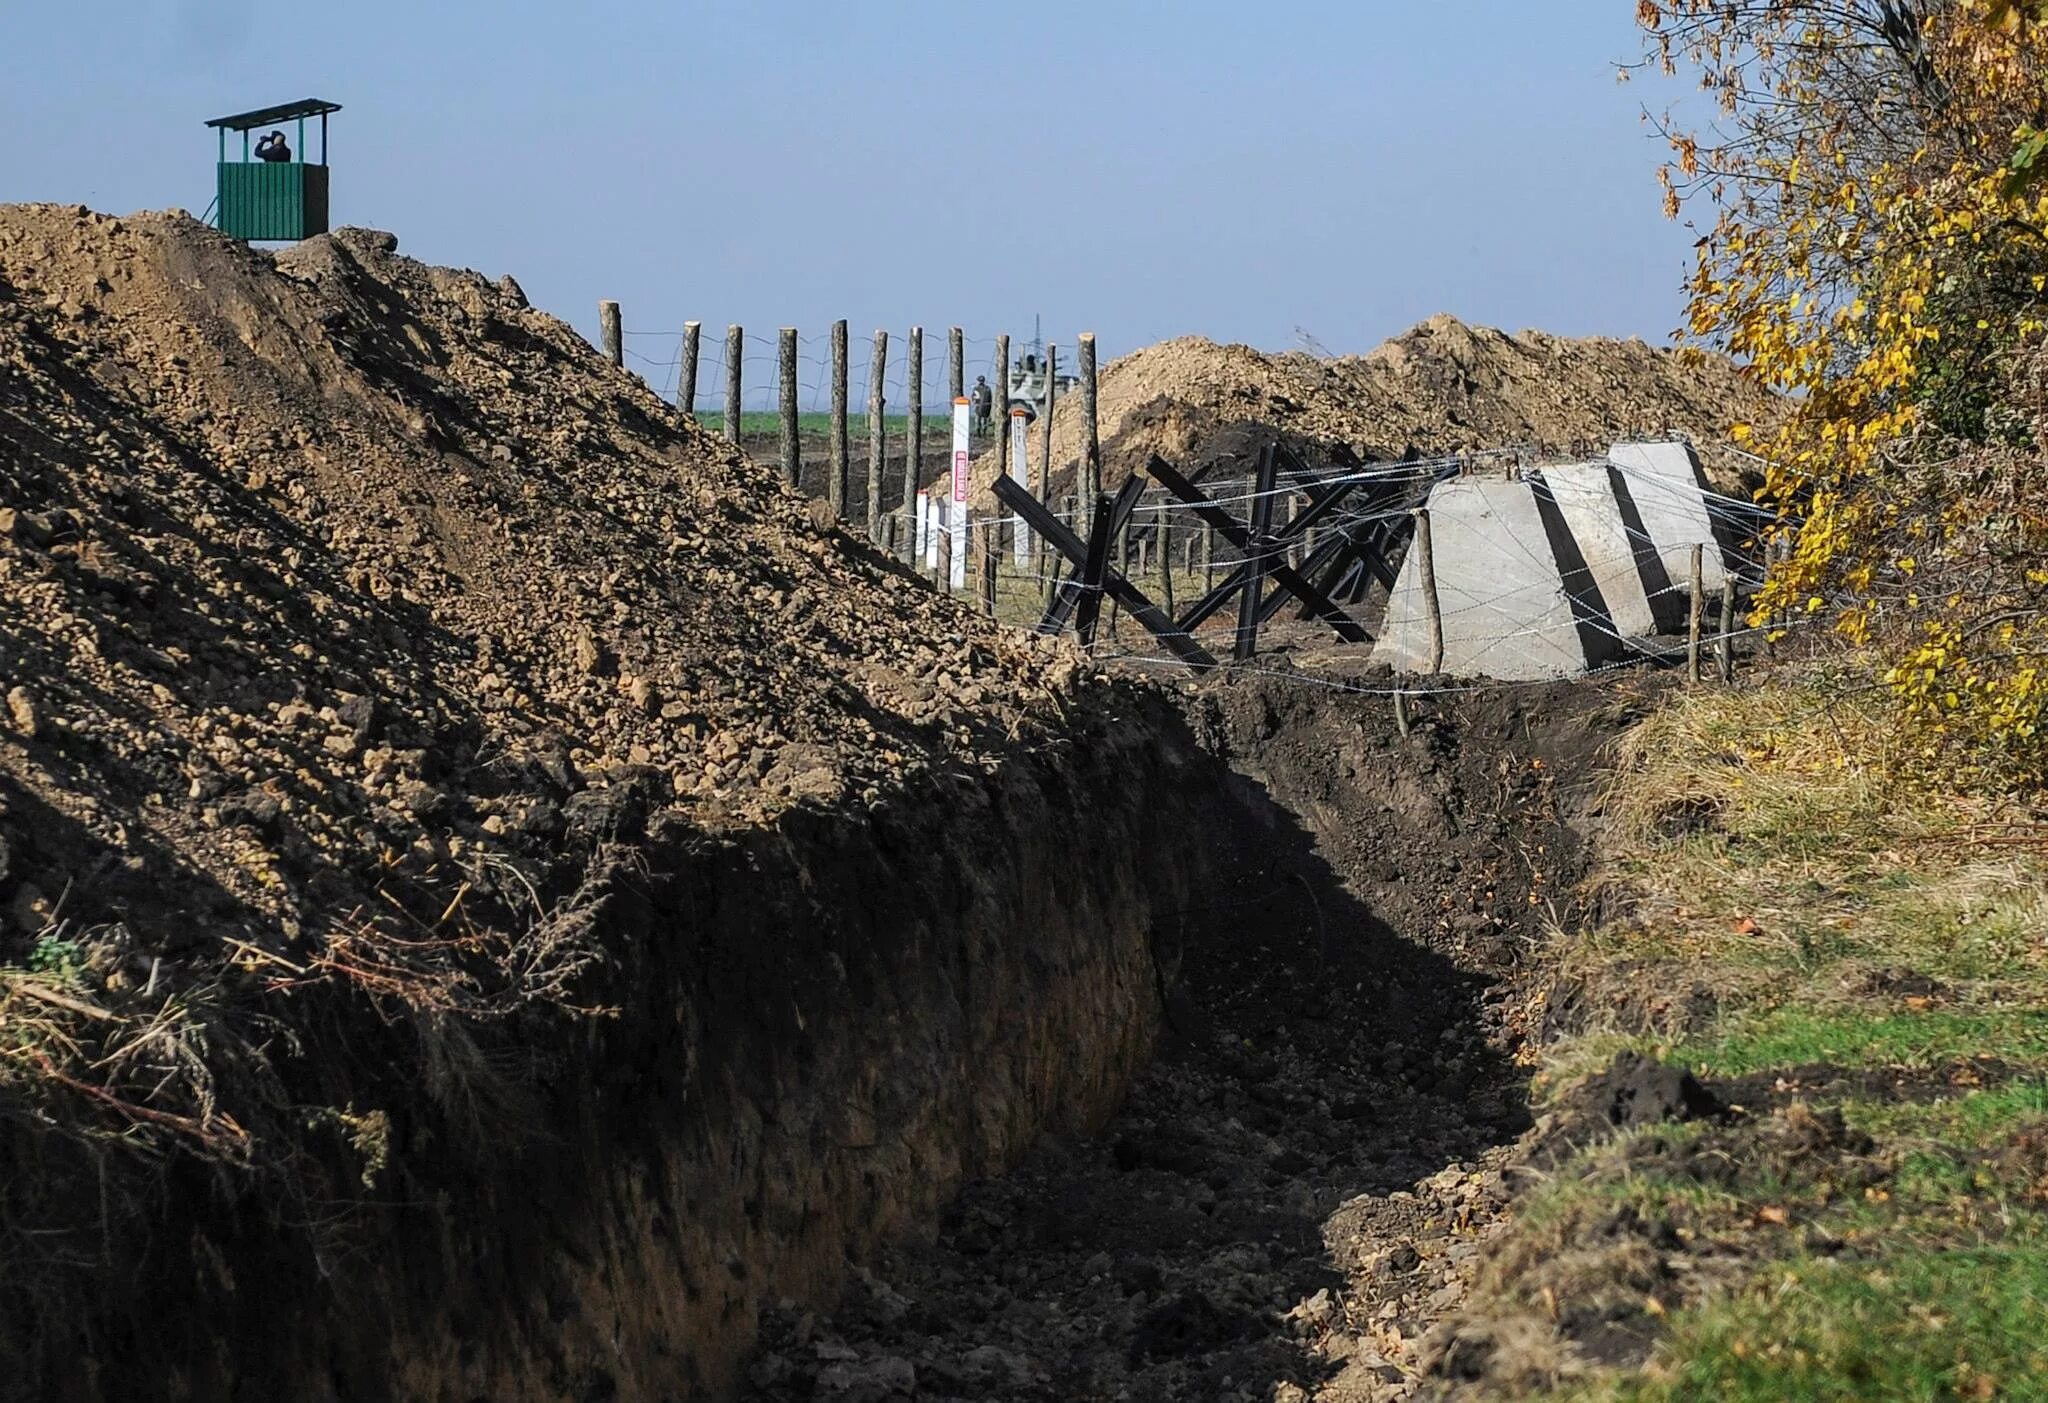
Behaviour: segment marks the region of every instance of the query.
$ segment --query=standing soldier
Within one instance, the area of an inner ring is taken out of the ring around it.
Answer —
[[[990,431],[993,402],[992,390],[985,376],[978,376],[970,396],[976,435],[986,437]]]

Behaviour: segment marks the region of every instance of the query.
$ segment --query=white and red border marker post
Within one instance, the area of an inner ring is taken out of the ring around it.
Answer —
[[[965,589],[967,581],[968,531],[968,498],[971,475],[970,428],[970,402],[965,396],[955,398],[953,409],[951,504],[948,523],[951,551],[949,576],[951,588],[956,591]]]
[[[1029,491],[1028,456],[1028,413],[1021,405],[1010,410],[1010,435],[1009,476],[1019,486]],[[1012,555],[1014,568],[1021,574],[1028,570],[1031,547],[1030,531],[1019,518],[1012,528]]]

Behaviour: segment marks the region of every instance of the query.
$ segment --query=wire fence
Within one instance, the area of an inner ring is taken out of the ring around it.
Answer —
[[[623,332],[625,358],[663,399],[676,403],[683,359],[683,330],[627,331]],[[770,413],[780,409],[780,348],[778,338],[743,331],[740,363],[742,393],[739,407],[742,413]],[[830,411],[833,387],[830,336],[798,335],[798,403],[800,411],[813,414]],[[693,406],[723,408],[729,361],[725,337],[712,328],[702,330]],[[951,411],[946,329],[927,329],[917,403],[930,413]],[[899,411],[912,403],[905,335],[892,329],[883,356],[884,400]],[[966,386],[983,376],[1001,392],[997,337],[963,337],[962,382]],[[855,402],[864,408],[876,358],[873,339],[849,334],[848,381]],[[1013,349],[1021,352],[1030,343],[1013,341]]]
[[[1169,617],[1221,616],[1219,634],[1242,605],[1217,599],[1253,572],[1262,582],[1276,568],[1321,571],[1320,583],[1384,628],[1415,513],[1436,482],[1482,476],[1536,483],[1565,465],[1601,466],[1605,458],[1559,460],[1529,447],[1513,447],[1327,471],[1285,472],[1266,494],[1249,474],[1204,480],[1200,505],[1157,486],[1137,494],[1111,544],[1109,566],[1126,585],[1148,586],[1161,596]],[[965,585],[987,611],[1043,627],[1073,626],[1076,596],[1110,589],[1082,579],[1079,564],[1050,549],[1025,518],[1003,510],[973,510],[959,527],[948,515],[955,506],[923,491],[949,451],[953,375],[950,328],[924,329],[920,373],[912,384],[904,335],[847,335],[845,366],[849,479],[831,493],[851,522],[945,588]],[[1706,524],[1702,542],[1651,542],[1638,528],[1625,532],[1625,552],[1581,549],[1567,572],[1548,535],[1496,534],[1503,557],[1496,579],[1554,580],[1563,572],[1605,581],[1643,572],[1640,594],[1626,603],[1661,626],[1698,608],[1697,590],[1672,552],[1696,543],[1713,552],[1715,584],[1724,576],[1735,594],[1753,594],[1765,581],[1765,543],[1799,524],[1705,485],[1631,472],[1626,483],[1640,514],[1693,513]],[[699,327],[692,406],[702,414],[776,415],[783,410],[781,337],[741,331],[738,404],[730,404],[728,336]],[[1558,629],[1556,615],[1475,634],[1486,618],[1527,613],[1528,584],[1454,580],[1439,592],[1435,627],[1459,635],[1463,651],[1483,656]],[[1570,626],[1612,647],[1617,658],[1589,661],[1576,675],[1595,677],[1677,647],[1667,636],[1617,624],[1614,609],[1574,608]],[[1077,462],[1043,463],[1042,429],[1029,438],[1026,490],[1038,496],[1045,515],[1076,540],[1088,538],[1098,504],[1046,490],[1055,480],[1072,480]],[[685,329],[623,331],[623,359],[666,399],[677,402]],[[835,369],[830,333],[795,336],[797,413],[816,417],[833,409]],[[1009,358],[999,357],[1000,338],[962,335],[957,376],[963,388],[984,378],[1008,401],[1005,371],[1044,353],[1043,344],[1013,339]],[[1460,692],[1498,683],[1370,683],[1237,658],[1231,671],[1282,676],[1348,691],[1412,696]],[[1107,598],[1108,641],[1089,643],[1098,659],[1142,668],[1187,666],[1184,655],[1122,646],[1119,605]],[[894,431],[879,491],[865,491],[866,465],[850,445],[866,440],[878,354],[884,432]],[[1763,626],[1721,627],[1693,617],[1686,646],[1712,652],[1756,639]],[[1316,495],[1340,487],[1367,488],[1364,502],[1321,511],[1310,526],[1290,526]],[[927,416],[920,461],[903,471],[902,413],[914,402]],[[1217,528],[1215,512],[1246,524],[1264,507],[1273,527],[1264,539]],[[1327,561],[1331,544],[1367,542],[1383,555],[1369,571],[1356,550]],[[1734,444],[1714,445],[1739,461],[1762,461]],[[957,541],[972,566],[964,572],[949,559]],[[1773,620],[1768,632],[1797,627],[1797,620]],[[866,521],[870,501],[880,502],[882,518]],[[752,437],[770,437],[782,426],[758,427]],[[1376,598],[1363,577],[1380,580]]]
[[[1499,569],[1434,583],[1438,634],[1455,636],[1464,657],[1510,658],[1522,644],[1571,635],[1586,654],[1572,675],[1590,678],[1675,654],[1711,658],[1726,672],[1735,650],[1799,626],[1795,619],[1752,624],[1739,597],[1753,595],[1765,583],[1768,543],[1798,523],[1695,481],[1618,468],[1608,460],[1548,462],[1527,450],[1510,449],[1292,476],[1262,495],[1251,478],[1204,483],[1203,503],[1188,502],[1158,487],[1139,493],[1111,550],[1111,567],[1153,603],[1202,599],[1177,613],[1176,621],[1225,615],[1210,634],[1221,638],[1234,626],[1240,588],[1248,569],[1258,574],[1261,614],[1276,602],[1263,578],[1278,564],[1301,572],[1319,561],[1318,545],[1352,542],[1378,532],[1379,588],[1371,589],[1364,560],[1325,564],[1321,584],[1379,633],[1418,622],[1390,616],[1416,512],[1436,483],[1474,477],[1525,483],[1540,497],[1561,468],[1584,466],[1622,472],[1636,511],[1662,522],[1685,516],[1704,529],[1659,540],[1616,519],[1605,549],[1584,545],[1567,561],[1550,532],[1493,531]],[[1115,586],[1087,582],[1079,566],[1030,539],[1030,521],[1013,514],[974,514],[966,526],[970,584],[984,610],[1043,628],[1071,627],[1079,609],[1052,610],[1056,595],[1111,594]],[[1413,696],[1467,691],[1499,682],[1370,683],[1337,674],[1310,676],[1296,666],[1239,657],[1220,664],[1231,672],[1292,677],[1347,691]],[[1185,652],[1123,645],[1117,601],[1105,597],[1097,608],[1108,611],[1107,639],[1089,638],[1099,661],[1180,670],[1190,666]],[[1328,510],[1303,529],[1291,525],[1313,495],[1341,485],[1381,488],[1377,504]],[[952,523],[927,519],[913,554],[946,584]],[[1264,495],[1270,495],[1272,532],[1262,540],[1238,530],[1242,550],[1214,522],[1219,510],[1243,527]],[[1095,510],[1069,494],[1045,513],[1076,539],[1084,538]],[[1731,616],[1726,625],[1711,617],[1717,606]],[[1602,588],[1629,596],[1607,601]],[[1706,566],[1690,563],[1696,545]]]

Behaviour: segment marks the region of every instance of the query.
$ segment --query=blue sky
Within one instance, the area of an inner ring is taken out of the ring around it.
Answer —
[[[1616,84],[1615,63],[1637,54],[1631,0],[1036,0],[1004,6],[912,0],[548,0],[259,5],[245,0],[14,0],[0,17],[0,200],[73,200],[114,212],[179,205],[199,213],[212,197],[212,116],[312,94],[345,104],[333,127],[335,220],[391,229],[414,256],[517,276],[534,301],[594,334],[598,298],[620,299],[638,366],[659,383],[683,319],[745,324],[764,358],[779,324],[818,338],[842,315],[861,344],[877,329],[925,325],[934,384],[947,324],[966,326],[978,359],[997,330],[1028,338],[1035,313],[1056,343],[1093,328],[1107,356],[1181,332],[1287,349],[1303,331],[1334,352],[1362,350],[1440,310],[1486,324],[1664,339],[1678,321],[1690,235],[1658,212],[1657,147],[1638,120],[1640,102],[1669,97],[1656,83]]]

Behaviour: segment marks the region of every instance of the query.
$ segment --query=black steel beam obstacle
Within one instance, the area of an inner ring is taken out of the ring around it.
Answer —
[[[1106,595],[1114,599],[1182,663],[1197,672],[1214,669],[1218,662],[1110,562],[1110,544],[1143,490],[1143,483],[1134,477],[1115,496],[1101,495],[1095,501],[1089,539],[1085,544],[1025,489],[1006,477],[997,479],[993,488],[998,500],[1070,561],[1076,573],[1061,584],[1038,627],[1039,632],[1058,633],[1070,613],[1084,644],[1091,644],[1102,598]]]

